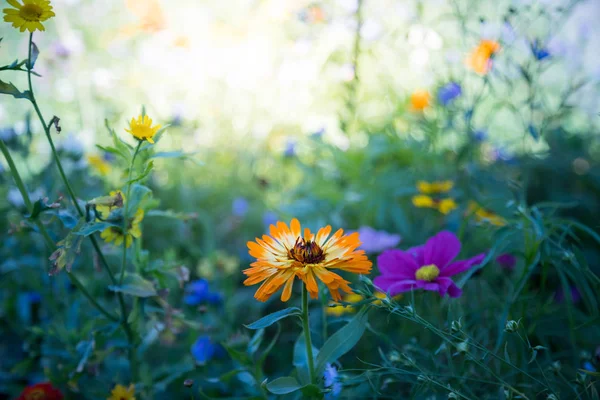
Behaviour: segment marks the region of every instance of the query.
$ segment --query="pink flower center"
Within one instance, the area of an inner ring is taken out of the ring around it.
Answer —
[[[430,264],[430,265],[423,266],[418,269],[415,273],[415,276],[417,280],[429,281],[429,282],[433,281],[439,276],[440,272],[439,268],[434,264]]]

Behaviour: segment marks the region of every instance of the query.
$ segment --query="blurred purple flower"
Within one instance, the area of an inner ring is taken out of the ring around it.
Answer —
[[[295,156],[296,152],[296,140],[292,139],[287,139],[284,151],[284,156],[287,157],[291,157]]]
[[[549,51],[546,47],[543,47],[539,40],[535,39],[531,44],[531,49],[532,53],[537,60],[540,61],[550,57],[551,55]]]
[[[211,340],[209,336],[203,335],[198,338],[191,348],[191,352],[197,363],[201,364],[205,364],[209,361],[214,358],[219,358],[224,355],[224,351],[223,347],[218,344],[214,344]]]
[[[242,197],[237,197],[239,198],[234,199],[232,203],[232,211],[233,215],[240,217],[244,217],[247,213],[249,208],[249,204],[248,200]]]
[[[478,255],[467,260],[453,261],[461,251],[461,243],[454,233],[443,231],[432,237],[423,245],[412,248],[406,251],[398,250],[387,250],[378,257],[377,262],[381,275],[374,279],[374,283],[378,288],[392,296],[416,289],[436,291],[443,297],[447,294],[451,297],[459,297],[463,291],[454,283],[450,277],[465,271],[482,262],[485,257],[484,253]]]
[[[396,234],[391,234],[385,231],[378,231],[368,226],[361,226],[358,231],[361,243],[360,248],[361,249],[368,253],[379,253],[385,250],[396,247],[401,242],[401,236]]]
[[[447,106],[451,102],[462,94],[462,88],[458,83],[454,82],[450,82],[444,86],[439,89],[438,94],[438,100],[442,105]]]
[[[571,286],[570,291],[571,303],[576,304],[581,301],[582,297],[580,292],[579,291],[575,286]],[[565,295],[564,291],[562,287],[555,291],[555,293],[554,298],[556,302],[561,303],[565,303],[566,301]]]
[[[516,257],[513,255],[509,253],[505,253],[503,254],[502,254],[496,258],[496,262],[503,268],[512,271],[514,268],[516,264]]]
[[[337,398],[341,393],[343,387],[339,380],[339,375],[336,367],[330,364],[326,364],[323,377],[324,379],[323,384],[325,388],[332,389],[325,397],[328,399]]]
[[[487,138],[487,132],[484,130],[478,130],[472,133],[473,139],[477,142],[482,142],[486,140]]]
[[[318,139],[322,138],[325,132],[325,128],[321,127],[320,129],[312,133],[312,135],[314,138],[318,138]]]
[[[211,292],[210,290],[208,281],[204,279],[200,279],[189,283],[186,287],[185,292],[184,303],[188,305],[194,306],[208,303],[209,304],[216,305],[220,304],[223,300],[221,294],[215,292]]]
[[[265,211],[263,215],[263,224],[266,230],[267,229],[268,229],[270,225],[275,224],[277,223],[278,219],[278,218],[277,214],[272,211]],[[248,252],[244,250],[244,254]]]

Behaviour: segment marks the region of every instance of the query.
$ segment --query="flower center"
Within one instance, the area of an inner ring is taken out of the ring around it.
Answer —
[[[434,264],[430,264],[430,265],[423,266],[416,271],[415,274],[416,279],[419,280],[429,281],[430,282],[434,280],[439,276],[440,272],[439,268],[435,265]]]
[[[134,136],[141,138],[151,137],[152,135],[152,130],[150,127],[143,125],[138,125],[138,126],[132,129]]]
[[[295,246],[288,251],[288,257],[304,264],[313,264],[321,262],[325,259],[325,255],[323,251],[318,244],[312,241],[306,241],[304,238],[300,237],[296,240]]]
[[[19,12],[19,16],[28,21],[39,21],[43,13],[43,9],[35,4],[25,4],[20,8]]]

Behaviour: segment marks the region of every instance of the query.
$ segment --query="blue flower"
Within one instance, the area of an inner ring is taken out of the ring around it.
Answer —
[[[342,385],[339,380],[339,376],[336,368],[330,364],[326,364],[324,375],[324,386],[332,390],[325,396],[329,399],[336,398],[341,394],[342,389]]]
[[[535,39],[531,44],[531,49],[532,53],[537,60],[540,61],[550,57],[551,55],[548,49],[542,46],[538,39]]]
[[[385,250],[396,247],[401,242],[401,236],[396,234],[392,234],[385,231],[379,231],[367,226],[362,226],[358,231],[360,238],[361,244],[359,248],[363,250],[367,253],[379,253]]]
[[[235,198],[232,204],[232,211],[233,215],[240,217],[244,217],[246,214],[249,208],[249,204],[248,200],[242,197]]]
[[[199,279],[188,284],[186,288],[186,294],[184,298],[184,302],[185,304],[194,306],[206,303],[216,305],[220,304],[223,300],[221,294],[212,292],[210,290],[208,281],[204,279]]]
[[[454,82],[450,82],[444,86],[439,89],[438,94],[438,100],[442,105],[447,106],[451,102],[462,94],[462,88],[458,83]]]
[[[287,157],[293,157],[296,153],[296,141],[293,139],[287,139],[284,151],[284,156]]]
[[[591,372],[596,372],[596,370],[590,361],[586,361],[583,366],[583,370],[584,369]]]
[[[482,142],[486,140],[487,138],[487,132],[484,130],[478,130],[472,133],[473,139],[477,142]]]
[[[224,354],[224,349],[218,344],[214,344],[211,340],[209,336],[203,335],[198,338],[194,343],[191,348],[191,352],[197,363],[204,364],[214,358],[221,358]]]
[[[277,224],[278,218],[277,214],[272,211],[265,211],[263,215],[263,224],[266,230],[271,225]],[[247,253],[246,250],[245,253]]]

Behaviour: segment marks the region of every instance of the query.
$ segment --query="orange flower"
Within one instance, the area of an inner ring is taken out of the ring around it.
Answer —
[[[481,40],[480,43],[468,57],[466,61],[467,65],[472,69],[479,74],[484,75],[488,73],[491,69],[492,62],[491,61],[492,56],[499,51],[501,47],[498,42],[490,40]]]
[[[428,91],[424,90],[417,90],[412,93],[410,99],[411,105],[413,110],[417,111],[421,111],[430,106],[430,101],[431,97]]]
[[[262,239],[256,238],[256,242],[248,241],[249,254],[257,259],[250,267],[242,272],[249,277],[243,283],[248,286],[263,282],[255,294],[255,298],[260,301],[265,301],[284,285],[281,300],[285,302],[290,298],[295,277],[302,279],[312,299],[318,297],[317,277],[327,286],[333,299],[337,301],[341,300],[340,289],[347,293],[352,293],[347,281],[330,270],[337,269],[359,274],[368,274],[373,266],[362,250],[356,250],[360,243],[358,231],[345,236],[341,228],[330,237],[331,226],[322,227],[315,236],[307,227],[302,233],[300,222],[294,218],[289,226],[282,221],[270,226],[270,236],[263,234]]]

